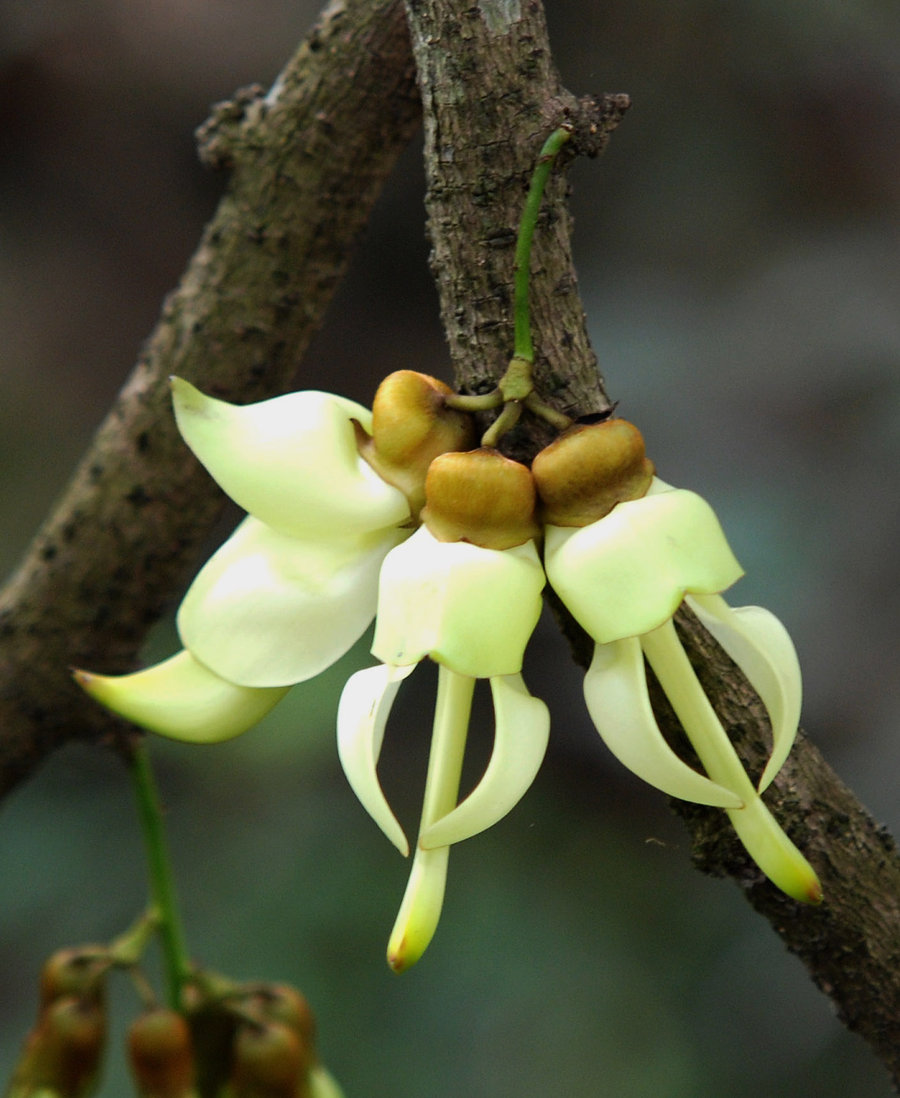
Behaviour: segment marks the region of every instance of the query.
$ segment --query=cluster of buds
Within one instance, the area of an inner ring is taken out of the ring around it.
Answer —
[[[95,1091],[106,1039],[107,1021],[105,978],[109,968],[108,951],[98,946],[60,949],[46,961],[41,972],[39,1010],[35,1025],[28,1035],[6,1092],[6,1098],[86,1098]]]
[[[138,964],[138,955],[146,945],[156,920],[144,917],[131,930],[109,946],[91,945],[57,950],[44,964],[40,977],[38,1019],[27,1037],[3,1098],[87,1098],[97,1092],[107,1032],[107,977],[114,968],[127,970],[144,1005],[127,1030],[126,1054],[136,1098],[343,1098],[342,1091],[316,1055],[314,1016],[304,995],[285,983],[240,984],[198,969],[183,989],[180,1010],[160,1005]]]
[[[184,990],[184,1012],[157,1005],[149,1006],[130,1025],[127,1042],[128,1062],[139,1098],[342,1098],[342,1092],[320,1061],[315,1048],[315,1021],[307,1000],[296,988],[284,983],[235,984],[219,976],[198,972]]]
[[[184,650],[158,666],[120,677],[77,672],[78,682],[98,700],[143,727],[178,739],[206,743],[229,738],[254,725],[290,688],[336,662],[376,617],[372,653],[381,663],[351,675],[342,695],[337,722],[339,755],[350,784],[369,813],[404,855],[410,846],[381,789],[376,770],[390,710],[401,683],[424,658],[439,664],[439,680],[420,828],[408,888],[388,945],[388,961],[398,972],[416,961],[430,941],[441,911],[450,846],[495,824],[524,796],[542,761],[550,732],[547,706],[528,692],[521,675],[524,652],[540,612],[546,582],[595,642],[594,657],[583,687],[590,717],[613,753],[639,776],[673,796],[723,808],[761,871],[794,899],[815,903],[822,897],[816,875],[759,799],[790,751],[800,715],[800,673],[791,640],[776,618],[756,606],[733,610],[720,597],[742,574],[710,507],[698,496],[659,481],[637,428],[619,419],[568,427],[527,467],[476,441],[468,403],[427,375],[400,370],[381,383],[371,412],[344,398],[316,392],[296,393],[242,408],[205,396],[182,380],[172,382],[176,418],[184,439],[225,491],[250,514],[195,578],[176,616]],[[684,602],[746,674],[770,714],[773,748],[760,784],[754,787],[681,647],[671,619]],[[494,748],[484,776],[460,804],[459,783],[474,687],[477,679],[489,681],[495,713]],[[645,656],[676,712],[705,772],[696,770],[676,754],[657,725],[646,689]]]
[[[208,974],[198,974],[197,980],[186,989],[187,1016],[197,1051],[199,1093],[217,1098],[342,1098],[342,1092],[319,1059],[315,1043],[315,1021],[307,1000],[297,989],[285,983],[259,983],[239,985]]]

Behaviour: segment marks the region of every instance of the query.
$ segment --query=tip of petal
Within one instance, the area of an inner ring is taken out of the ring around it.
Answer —
[[[416,962],[421,954],[413,955],[409,950],[406,941],[404,940],[396,944],[389,945],[387,953],[387,961],[388,965],[395,973],[399,974],[405,971]]]
[[[190,742],[219,742],[244,732],[255,724],[287,693],[288,687],[266,688],[241,687],[222,679],[199,663],[185,650],[161,663],[130,674],[109,676],[76,669],[73,678],[93,699],[124,718],[159,734]]]
[[[423,933],[421,929],[414,925],[408,925],[404,927],[397,926],[389,941],[386,953],[387,963],[393,972],[400,974],[413,967],[422,957],[431,940],[434,930],[433,926],[428,932]]]
[[[197,411],[204,405],[211,402],[211,398],[206,397],[202,392],[189,382],[176,375],[170,375],[169,383],[173,398],[183,410],[192,411]]]

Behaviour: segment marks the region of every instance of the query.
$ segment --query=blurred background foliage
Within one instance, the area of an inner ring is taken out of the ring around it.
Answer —
[[[900,824],[897,660],[900,418],[898,263],[900,9],[893,0],[819,0],[606,4],[555,0],[547,14],[562,79],[573,92],[629,91],[635,104],[601,162],[577,164],[572,173],[580,279],[595,345],[620,413],[640,423],[662,475],[711,499],[747,572],[732,601],[765,603],[783,618],[796,640],[806,675],[805,725],[847,782],[896,834]],[[549,621],[530,649],[526,677],[554,711],[551,754],[532,791],[504,823],[454,850],[443,924],[423,962],[400,979],[389,972],[382,955],[407,871],[342,781],[331,737],[341,681],[369,659],[365,639],[340,667],[298,690],[256,731],[216,750],[153,742],[195,956],[234,977],[288,979],[306,990],[320,1019],[322,1053],[351,1098],[565,1095],[569,1098],[888,1096],[888,1078],[732,886],[692,871],[685,836],[662,796],[634,780],[608,757],[581,708],[579,676]],[[81,0],[5,0],[0,28],[0,573],[10,571],[100,420],[191,251],[223,183],[199,168],[191,136],[212,103],[249,81],[270,82],[316,13],[309,0]],[[144,903],[143,869],[125,774],[102,750],[65,750],[0,812],[0,1065],[6,1073],[34,1013],[38,965],[54,947],[115,936]],[[391,183],[297,383],[369,400],[380,376],[401,366],[448,374],[424,239],[420,150],[412,148]],[[384,756],[385,783],[408,827],[415,828],[434,683],[422,668],[404,690]],[[119,1049],[113,1049],[103,1095],[127,1094]],[[169,623],[154,636],[147,658],[168,654],[176,643]],[[124,985],[118,989],[119,1030],[137,1005]],[[482,727],[473,746],[473,776],[490,743]]]

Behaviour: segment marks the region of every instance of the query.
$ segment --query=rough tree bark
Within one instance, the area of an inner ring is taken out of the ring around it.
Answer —
[[[541,4],[489,4],[471,6],[418,1],[407,4],[425,123],[428,228],[432,247],[431,266],[439,290],[442,318],[460,390],[477,393],[494,387],[513,351],[512,275],[517,229],[536,154],[544,138],[564,122],[575,127],[570,149],[562,154],[598,155],[630,103],[625,94],[578,99],[562,87],[554,69]],[[602,412],[610,406],[587,334],[571,251],[571,221],[565,201],[565,174],[557,171],[549,182],[534,243],[531,303],[535,344],[535,378],[544,397],[572,416]],[[503,442],[509,454],[530,459],[538,445],[551,437],[534,419]]]
[[[345,0],[332,4],[269,96],[245,95],[222,109],[203,137],[208,158],[233,169],[230,188],[133,375],[68,490],[0,600],[0,793],[10,788],[50,751],[71,737],[95,738],[118,728],[70,686],[64,668],[74,660],[111,670],[130,666],[146,630],[178,588],[218,510],[218,497],[184,452],[165,413],[165,376],[175,371],[230,399],[253,400],[285,386],[346,262],[347,249],[418,116],[406,30],[395,0]],[[444,322],[461,389],[477,392],[493,386],[512,351],[511,301],[513,236],[539,139],[565,119],[575,125],[575,152],[597,153],[628,103],[624,96],[577,100],[562,88],[553,70],[542,10],[537,0],[483,0],[475,6],[452,0],[410,0],[408,14],[426,119],[429,230]],[[895,846],[803,737],[766,799],[819,871],[827,899],[817,910],[796,905],[767,883],[749,861],[720,812],[679,805],[693,835],[695,862],[707,872],[733,877],[833,1000],[847,1026],[861,1033],[900,1079],[900,862]],[[591,414],[609,406],[588,340],[571,261],[561,172],[549,189],[533,258],[533,305],[538,381],[543,397],[571,415]],[[752,771],[760,769],[766,750],[766,721],[760,705],[736,670],[693,620],[682,614],[679,625],[698,672]],[[527,459],[545,439],[527,418],[511,440],[516,455]],[[656,705],[673,737],[678,725],[660,696]],[[566,627],[576,653],[585,654],[584,639],[570,623]]]
[[[577,101],[560,86],[551,61],[542,6],[537,2],[487,0],[473,7],[454,0],[406,0],[423,102],[432,262],[458,383],[463,390],[486,390],[499,377],[512,350],[511,297],[514,231],[535,153],[542,139],[566,118],[576,124],[576,152],[595,152],[627,103],[624,95]],[[844,1024],[863,1035],[900,1083],[900,859],[894,842],[835,775],[803,734],[765,800],[818,871],[827,901],[818,909],[795,903],[767,881],[749,859],[722,812],[673,802],[691,830],[694,862],[706,872],[734,878],[788,946],[804,961],[817,985],[834,999]],[[585,332],[571,259],[561,178],[546,195],[543,231],[536,235],[532,290],[538,384],[544,398],[574,417],[596,412],[608,404]],[[737,669],[689,614],[678,615],[682,636],[704,684],[752,773],[760,774],[767,756],[767,721],[763,708]],[[544,442],[542,427],[525,417],[514,439],[515,456],[528,460]],[[586,667],[591,651],[575,622],[560,615],[577,659]],[[666,732],[675,740],[681,729],[659,691],[654,700]]]
[[[0,597],[0,794],[10,789],[52,750],[71,738],[115,737],[120,727],[73,686],[67,668],[73,665],[124,671],[133,666],[147,630],[183,584],[225,499],[185,448],[170,413],[167,377],[175,373],[222,397],[245,403],[286,389],[347,265],[350,249],[396,159],[419,125],[421,114],[403,9],[397,0],[333,0],[266,97],[255,87],[220,106],[200,134],[202,154],[211,165],[230,168],[229,186],[177,289],[172,293],[138,363],[63,496]]]

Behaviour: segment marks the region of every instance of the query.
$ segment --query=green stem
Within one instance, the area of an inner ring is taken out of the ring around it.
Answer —
[[[547,179],[560,149],[571,137],[571,127],[563,126],[553,132],[542,147],[535,167],[520,224],[515,254],[514,339],[514,357],[533,363],[534,356],[530,325],[530,313],[529,290],[531,249],[533,235]]]
[[[143,738],[135,747],[132,759],[132,774],[139,818],[144,839],[152,899],[159,917],[159,929],[166,975],[168,1004],[174,1009],[180,1009],[182,988],[191,971],[184,938],[158,794]]]
[[[446,406],[460,411],[475,412],[488,411],[500,406],[504,401],[503,395],[498,388],[489,393],[481,395],[474,395],[453,393],[445,396],[444,401]]]
[[[521,415],[522,409],[522,402],[512,401],[505,404],[503,410],[481,439],[481,447],[495,447],[502,436],[514,427]]]

